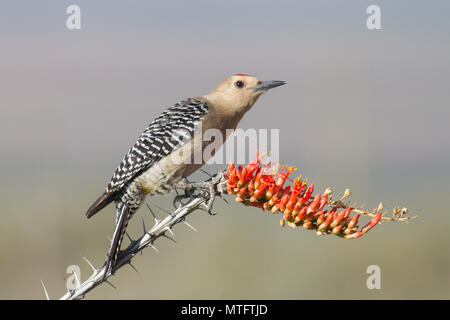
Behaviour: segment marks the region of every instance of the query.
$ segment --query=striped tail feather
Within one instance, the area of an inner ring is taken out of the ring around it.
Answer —
[[[113,201],[117,193],[113,192],[105,191],[91,206],[87,211],[86,214],[87,218],[91,217],[101,210]]]
[[[127,205],[123,204],[121,208],[118,208],[116,223],[115,229],[113,235],[110,248],[108,254],[108,258],[106,262],[107,268],[107,272],[112,270],[117,262],[118,255],[120,251],[120,247],[125,234],[128,223],[133,213]]]

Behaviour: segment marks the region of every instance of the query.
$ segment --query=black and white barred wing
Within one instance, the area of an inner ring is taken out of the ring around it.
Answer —
[[[116,170],[106,190],[88,210],[86,215],[90,217],[114,200],[115,195],[129,182],[146,170],[158,161],[178,149],[184,144],[190,140],[199,124],[208,111],[208,106],[205,102],[195,98],[190,98],[179,102],[165,111],[154,120],[141,135],[135,143],[130,149]]]

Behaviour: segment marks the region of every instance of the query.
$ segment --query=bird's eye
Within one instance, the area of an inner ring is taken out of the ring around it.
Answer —
[[[244,86],[244,82],[240,80],[238,80],[235,82],[235,86],[238,88],[243,88]]]

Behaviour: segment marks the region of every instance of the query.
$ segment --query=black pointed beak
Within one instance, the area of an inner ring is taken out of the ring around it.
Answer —
[[[249,88],[256,92],[257,91],[269,90],[269,89],[273,88],[286,84],[286,82],[285,81],[271,80],[267,80],[269,81],[264,81],[259,84]]]

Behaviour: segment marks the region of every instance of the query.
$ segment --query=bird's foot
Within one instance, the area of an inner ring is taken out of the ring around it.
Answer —
[[[177,195],[174,200],[175,208],[177,202],[183,204],[181,200],[188,198],[191,200],[194,196],[195,191],[199,191],[208,199],[206,204],[207,212],[211,215],[216,215],[212,212],[212,208],[216,195],[220,195],[223,200],[226,189],[226,181],[225,177],[224,172],[220,171],[219,173],[212,177],[208,180],[204,182],[189,182],[186,178],[182,178],[177,186],[179,189],[184,189],[185,193],[184,195]]]
[[[181,207],[188,204],[182,201],[186,199],[190,202],[194,197],[194,191],[195,191],[193,187],[187,178],[183,177],[182,178],[177,184],[175,187],[175,190],[177,194],[174,199],[173,202],[174,207],[177,208]],[[178,194],[177,188],[178,189],[182,189],[184,192],[184,194]]]

